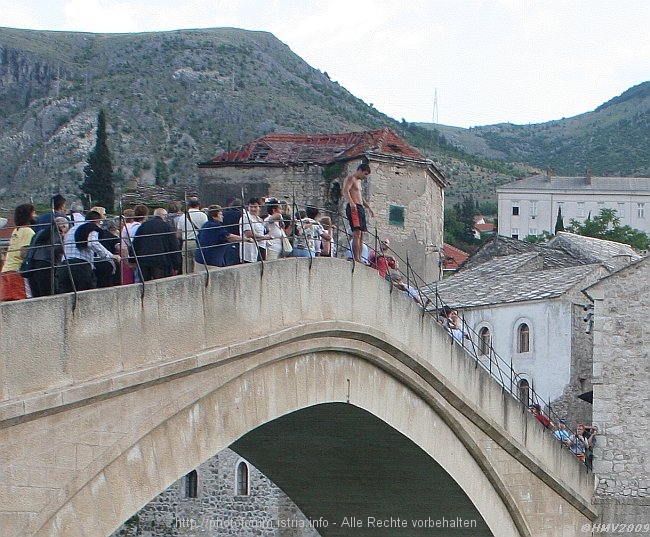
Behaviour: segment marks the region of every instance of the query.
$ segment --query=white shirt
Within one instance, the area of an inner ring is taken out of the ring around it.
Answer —
[[[285,235],[283,229],[283,220],[272,219],[272,215],[268,215],[264,220],[268,233],[273,239],[266,241],[266,249],[281,253],[282,251],[282,237]]]
[[[184,241],[197,240],[198,232],[208,219],[207,215],[199,209],[192,208],[178,218],[177,227],[177,231],[182,232],[181,239]]]
[[[264,222],[259,216],[253,215],[245,210],[239,222],[240,232],[240,236],[244,239],[246,231],[250,231],[256,236],[265,235]],[[240,244],[240,256],[242,261],[251,262],[256,262],[258,255],[258,248],[265,248],[265,241],[261,241],[256,238],[256,242],[250,242],[242,241]]]
[[[85,217],[82,213],[74,212],[73,211],[72,216],[73,224],[84,223],[85,221]]]
[[[133,237],[135,236],[137,230],[141,224],[141,222],[129,222],[125,224],[120,233],[121,238],[121,242],[123,246],[127,247],[131,245]]]

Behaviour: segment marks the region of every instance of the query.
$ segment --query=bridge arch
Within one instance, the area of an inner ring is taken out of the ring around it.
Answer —
[[[396,516],[409,521],[423,519],[426,511],[432,519],[441,518],[474,520],[483,536],[488,525],[496,536],[530,535],[505,485],[487,461],[477,462],[476,457],[480,450],[467,431],[453,430],[451,424],[463,427],[434,395],[424,398],[419,395],[407,366],[398,367],[394,360],[375,347],[357,341],[319,337],[319,350],[313,351],[314,339],[302,340],[303,352],[295,348],[289,358],[256,357],[264,362],[242,373],[178,411],[122,451],[60,507],[57,513],[46,522],[38,534],[51,535],[58,529],[77,527],[84,530],[79,535],[97,535],[99,520],[106,524],[101,533],[107,535],[165,488],[216,453],[231,445],[287,491],[304,483],[304,476],[293,484],[286,468],[268,462],[255,447],[260,438],[273,438],[273,429],[293,439],[283,448],[297,452],[306,446],[295,443],[295,439],[307,440],[293,425],[314,423],[318,419],[323,440],[332,429],[325,426],[328,419],[364,426],[356,443],[376,441],[378,431],[391,440],[404,439],[395,449],[394,455],[402,448],[416,468],[432,468],[439,471],[431,475],[420,475],[420,481],[404,488],[402,510],[390,502],[394,489],[383,504],[376,497],[369,508],[358,507],[356,514],[386,519]],[[332,505],[323,505],[327,512],[320,510],[313,497],[303,500],[299,494],[291,497],[313,519],[324,518],[339,523],[339,532],[332,526],[326,535],[343,535],[350,528],[340,527],[343,517],[356,515],[346,504],[339,504],[340,512],[334,512]],[[453,497],[456,507],[443,503],[444,508],[428,502],[434,498],[441,502]],[[338,447],[343,450],[353,438],[342,436]],[[323,491],[328,487],[316,481],[313,485]],[[371,497],[374,491],[367,488],[363,497]],[[436,476],[446,481],[432,486]],[[88,514],[91,509],[92,516],[76,517],[77,513]],[[178,389],[170,385],[166,390],[168,394]],[[357,453],[357,460],[362,461],[365,454]],[[317,464],[332,464],[332,459]],[[318,465],[310,458],[312,469]],[[393,477],[397,468],[387,473]],[[364,430],[370,431],[364,440]]]
[[[195,347],[160,357],[122,356],[121,364],[99,363],[100,374],[70,370],[76,356],[70,343],[66,348],[71,357],[66,361],[57,353],[43,358],[52,378],[74,377],[73,384],[55,386],[48,395],[23,400],[9,429],[18,436],[38,437],[42,444],[59,440],[80,450],[84,432],[100,423],[103,449],[88,455],[85,464],[77,464],[76,477],[52,493],[21,535],[105,536],[171,483],[232,443],[254,461],[259,455],[250,449],[250,439],[287,419],[299,420],[317,411],[356,418],[372,429],[404,439],[422,468],[434,461],[468,501],[495,535],[554,535],[594,516],[589,501],[589,481],[566,451],[561,451],[536,425],[529,415],[454,345],[446,332],[422,314],[415,303],[399,293],[388,294],[389,287],[372,270],[335,260],[315,260],[312,267],[304,260],[284,260],[268,265],[261,276],[255,266],[224,270],[206,287],[201,276],[173,279],[151,285],[142,309],[118,307],[133,304],[139,290],[117,289],[102,294],[121,316],[115,326],[137,322],[150,331],[144,340],[166,342],[173,347],[177,338],[188,342],[187,325],[170,323],[159,315],[170,310],[157,305],[180,290],[201,307],[202,326],[192,328]],[[293,270],[297,284],[286,292],[280,319],[270,317],[269,325],[255,333],[248,319],[241,320],[245,330],[231,336],[222,328],[215,337],[211,328],[224,324],[233,311],[215,311],[215,304],[232,303],[245,287],[244,302],[257,295],[263,312],[276,311],[273,296]],[[66,320],[70,342],[82,341],[74,331],[85,329],[83,312],[95,308],[94,293],[80,294],[76,319]],[[557,514],[556,527],[543,534],[535,524],[551,514]],[[317,517],[317,507],[298,491],[293,501],[307,506],[307,516]],[[260,469],[272,476],[279,466],[262,462]],[[289,489],[296,485],[278,473],[279,484]],[[342,288],[333,296],[330,282],[338,281]],[[33,379],[18,379],[31,387]]]

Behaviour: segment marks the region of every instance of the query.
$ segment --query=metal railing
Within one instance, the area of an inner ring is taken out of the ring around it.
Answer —
[[[463,348],[467,356],[474,361],[475,367],[481,367],[500,385],[502,390],[530,411],[537,407],[542,418],[536,418],[546,430],[553,431],[561,418],[554,410],[551,401],[545,399],[528,384],[523,390],[520,383],[528,379],[515,371],[512,360],[505,360],[494,348],[491,341],[485,341],[468,323],[462,311],[459,312],[460,330],[455,333],[449,326],[449,313],[458,310],[446,303],[437,288],[437,283],[426,282],[415,272],[407,256],[404,260],[394,250],[387,248],[389,254],[405,266],[406,285],[417,290],[417,301],[422,309],[422,315],[428,315],[443,328],[447,331],[452,342]],[[579,441],[576,437],[576,431],[567,426],[566,430],[574,442]],[[381,238],[375,230],[371,238],[375,244],[380,244]],[[555,438],[565,447],[573,452],[569,446],[554,434]],[[549,423],[545,425],[544,418],[548,419]]]

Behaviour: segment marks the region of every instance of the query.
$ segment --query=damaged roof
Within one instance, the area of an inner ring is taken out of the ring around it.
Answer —
[[[360,157],[369,152],[390,156],[429,161],[422,154],[403,140],[391,129],[386,127],[381,130],[327,134],[291,134],[273,133],[257,139],[238,149],[226,152],[198,165],[204,167],[224,165],[306,165],[310,164],[325,165],[338,161],[345,161]]]
[[[457,269],[460,265],[468,259],[469,255],[465,252],[449,244],[444,243],[443,252],[443,270],[453,270]]]

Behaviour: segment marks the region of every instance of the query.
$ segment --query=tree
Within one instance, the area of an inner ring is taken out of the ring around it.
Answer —
[[[552,239],[555,236],[546,230],[544,230],[541,235],[527,235],[523,240],[530,243],[534,243],[538,244],[541,243],[545,243]]]
[[[649,236],[641,230],[635,229],[628,225],[621,226],[615,209],[603,208],[596,217],[587,219],[583,224],[573,218],[568,229],[568,230],[577,234],[627,244],[638,250],[647,250],[650,242]]]
[[[565,231],[565,229],[562,215],[561,206],[558,207],[558,212],[554,231],[556,235],[559,231]]]
[[[81,188],[82,192],[88,196],[89,202],[93,205],[99,205],[105,207],[108,212],[113,212],[115,197],[113,181],[113,171],[111,154],[108,148],[106,129],[106,120],[104,111],[100,110],[98,117],[97,135],[95,147],[89,155],[87,164],[84,168],[84,181]]]
[[[167,184],[169,180],[169,170],[167,164],[162,159],[156,160],[155,171],[155,183],[159,186],[163,186]]]
[[[476,251],[482,242],[475,238],[473,232],[475,209],[475,203],[472,195],[463,197],[463,202],[455,204],[452,209],[447,209],[444,214],[444,241],[469,253]]]
[[[464,227],[464,240],[470,243],[474,241],[474,217],[476,214],[476,209],[475,202],[472,195],[467,196],[463,196],[463,202],[457,209],[458,216],[460,221]]]

